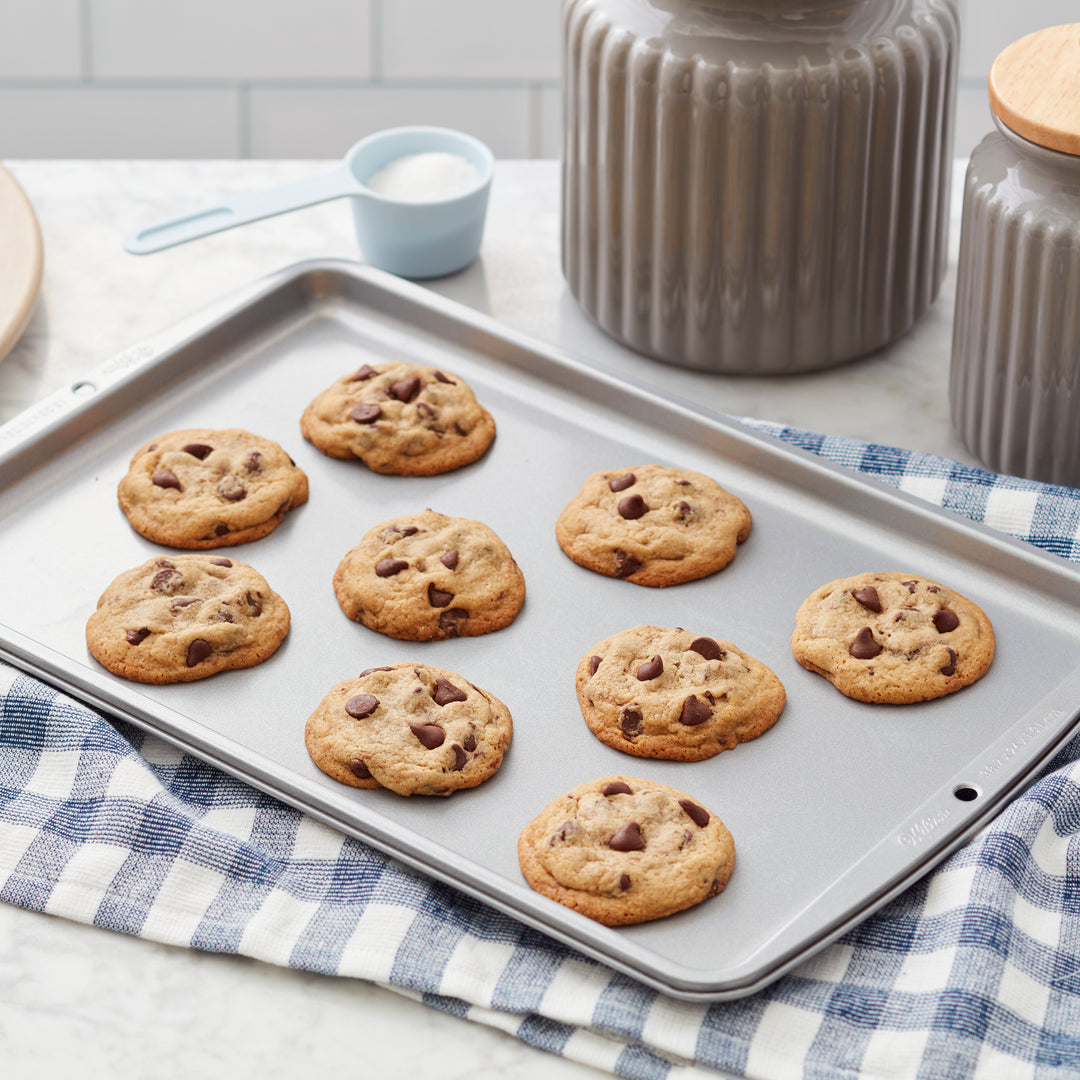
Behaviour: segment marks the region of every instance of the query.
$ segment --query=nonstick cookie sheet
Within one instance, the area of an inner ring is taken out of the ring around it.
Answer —
[[[144,727],[261,788],[668,994],[702,1000],[737,997],[760,989],[906,887],[989,820],[1075,728],[1080,704],[1080,568],[723,418],[539,344],[408,282],[341,260],[290,266],[120,355],[0,428],[0,656],[91,704]],[[165,550],[135,534],[117,507],[116,486],[134,449],[157,434],[192,426],[245,428],[279,442],[309,475],[311,499],[265,539],[224,552],[253,565],[290,604],[293,628],[279,652],[258,667],[171,686],[141,686],[110,676],[87,654],[83,627],[100,594],[119,572]],[[722,818],[736,838],[736,868],[723,894],[664,921],[607,929],[532,892],[520,876],[516,853],[517,834],[551,799],[584,781],[614,773],[652,778],[687,792]],[[514,739],[499,773],[481,786],[443,799],[347,789],[317,771],[303,745],[304,722],[331,685],[364,669],[404,659],[447,667],[501,697],[514,715]],[[701,763],[631,758],[598,742],[581,717],[574,690],[575,665],[595,643],[622,629],[645,622],[730,640],[774,669],[788,690],[785,712],[764,736]],[[945,582],[983,607],[995,625],[998,655],[983,680],[947,698],[915,705],[877,706],[851,701],[793,660],[789,645],[795,610],[817,585],[866,570],[900,570]],[[395,642],[345,618],[330,584],[337,562],[376,522],[427,508],[488,523],[510,547],[526,577],[526,603],[511,627],[480,637],[425,643]],[[695,582],[653,590],[595,574],[570,562],[554,541],[555,519],[589,473],[655,462],[703,471],[745,501],[754,516],[752,533],[727,569]],[[431,479],[384,476],[322,455],[300,437],[299,416],[308,401],[340,375],[394,356],[462,374],[498,422],[496,442],[476,464]]]

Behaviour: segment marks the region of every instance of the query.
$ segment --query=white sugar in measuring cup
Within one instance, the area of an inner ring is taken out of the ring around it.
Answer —
[[[123,239],[124,248],[132,254],[149,254],[242,225],[339,198],[349,197],[359,249],[368,263],[400,276],[415,279],[443,276],[464,268],[475,259],[481,245],[495,156],[484,143],[458,130],[427,126],[410,126],[382,130],[359,141],[347,152],[341,165],[329,172],[261,192],[242,195],[202,209],[135,229]],[[422,154],[450,154],[463,159],[477,172],[475,185],[446,197],[403,198],[376,191],[367,186],[374,176],[401,159]]]

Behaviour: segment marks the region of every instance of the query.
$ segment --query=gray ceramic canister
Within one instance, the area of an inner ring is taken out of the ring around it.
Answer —
[[[807,373],[862,356],[903,335],[933,302],[945,271],[952,136],[959,35],[957,0],[564,0],[562,262],[569,288],[585,312],[614,339],[657,359],[719,373]]]
[[[1045,29],[1014,42],[996,58],[990,73],[990,104],[996,128],[972,152],[965,179],[950,378],[950,403],[953,425],[970,451],[993,470],[1042,481],[1080,487],[1080,71],[1080,24]]]

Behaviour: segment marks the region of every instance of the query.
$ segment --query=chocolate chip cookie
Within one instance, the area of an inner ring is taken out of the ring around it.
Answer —
[[[703,760],[762,734],[777,720],[785,704],[785,690],[780,680],[767,666],[729,643],[683,630],[642,625],[621,632],[597,644],[580,660],[575,684],[582,713],[589,728],[603,743],[636,756],[686,761]]]
[[[478,403],[471,388],[459,375],[432,367],[398,361],[364,366],[334,382],[308,405],[301,418],[301,434],[326,455],[339,459],[358,459],[375,472],[407,476],[429,476],[454,470],[478,459],[493,441],[496,429],[493,417]]]
[[[455,672],[419,663],[401,662],[368,670],[335,685],[309,717],[304,733],[307,749],[317,767],[337,781],[359,788],[385,787],[403,796],[416,794],[445,796],[480,784],[497,772],[512,738],[512,716],[503,702]]]
[[[249,565],[217,555],[181,554],[155,557],[119,575],[104,592],[86,625],[86,642],[91,655],[112,673],[135,682],[161,684],[198,680],[222,671],[253,666],[273,655],[289,631],[290,613],[285,601],[272,590],[264,578]]]
[[[727,566],[751,530],[751,515],[746,506],[712,479],[700,473],[652,464],[597,472],[587,478],[581,490],[564,509],[556,524],[556,537],[561,548],[576,563],[604,575],[621,578],[639,585],[660,587],[702,578]]]
[[[626,776],[608,776],[580,785],[548,805],[520,834],[518,845],[519,864],[526,881],[536,891],[603,924],[613,926],[646,922],[689,908],[722,891],[734,866],[735,848],[731,834],[720,819],[687,794],[659,783]]]
[[[801,666],[825,677],[846,696],[865,702],[904,704],[938,698],[972,684],[988,670],[994,656],[995,638],[990,620],[976,604],[935,581],[907,573],[871,572],[832,581],[812,593],[798,609],[790,647]]]
[[[308,478],[277,443],[240,429],[185,429],[161,435],[136,451],[118,488],[119,504],[136,532],[157,543],[184,549],[212,549],[249,542],[267,535],[281,523],[286,512],[308,501]]]
[[[333,577],[334,592],[345,614],[371,629],[396,639],[422,641],[481,635],[504,628],[514,620],[525,598],[525,578],[505,544],[489,527],[480,522],[426,510],[420,513],[391,519],[373,527],[341,561]]]

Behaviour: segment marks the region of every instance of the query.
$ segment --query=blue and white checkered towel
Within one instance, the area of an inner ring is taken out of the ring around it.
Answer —
[[[418,996],[433,1007],[506,1029],[530,1044],[629,1077],[677,1077],[713,1067],[752,1077],[1036,1078],[1080,1075],[1080,736],[1057,755],[1032,786],[972,841],[916,886],[794,971],[751,998],[708,1005],[676,1001],[612,972],[446,886],[415,876],[392,861],[138,730],[104,718],[10,667],[0,665],[0,901],[175,945],[250,956],[272,963],[369,980]],[[1080,491],[1002,477],[947,460],[768,425],[757,426],[797,445],[1073,560],[1080,561]]]

